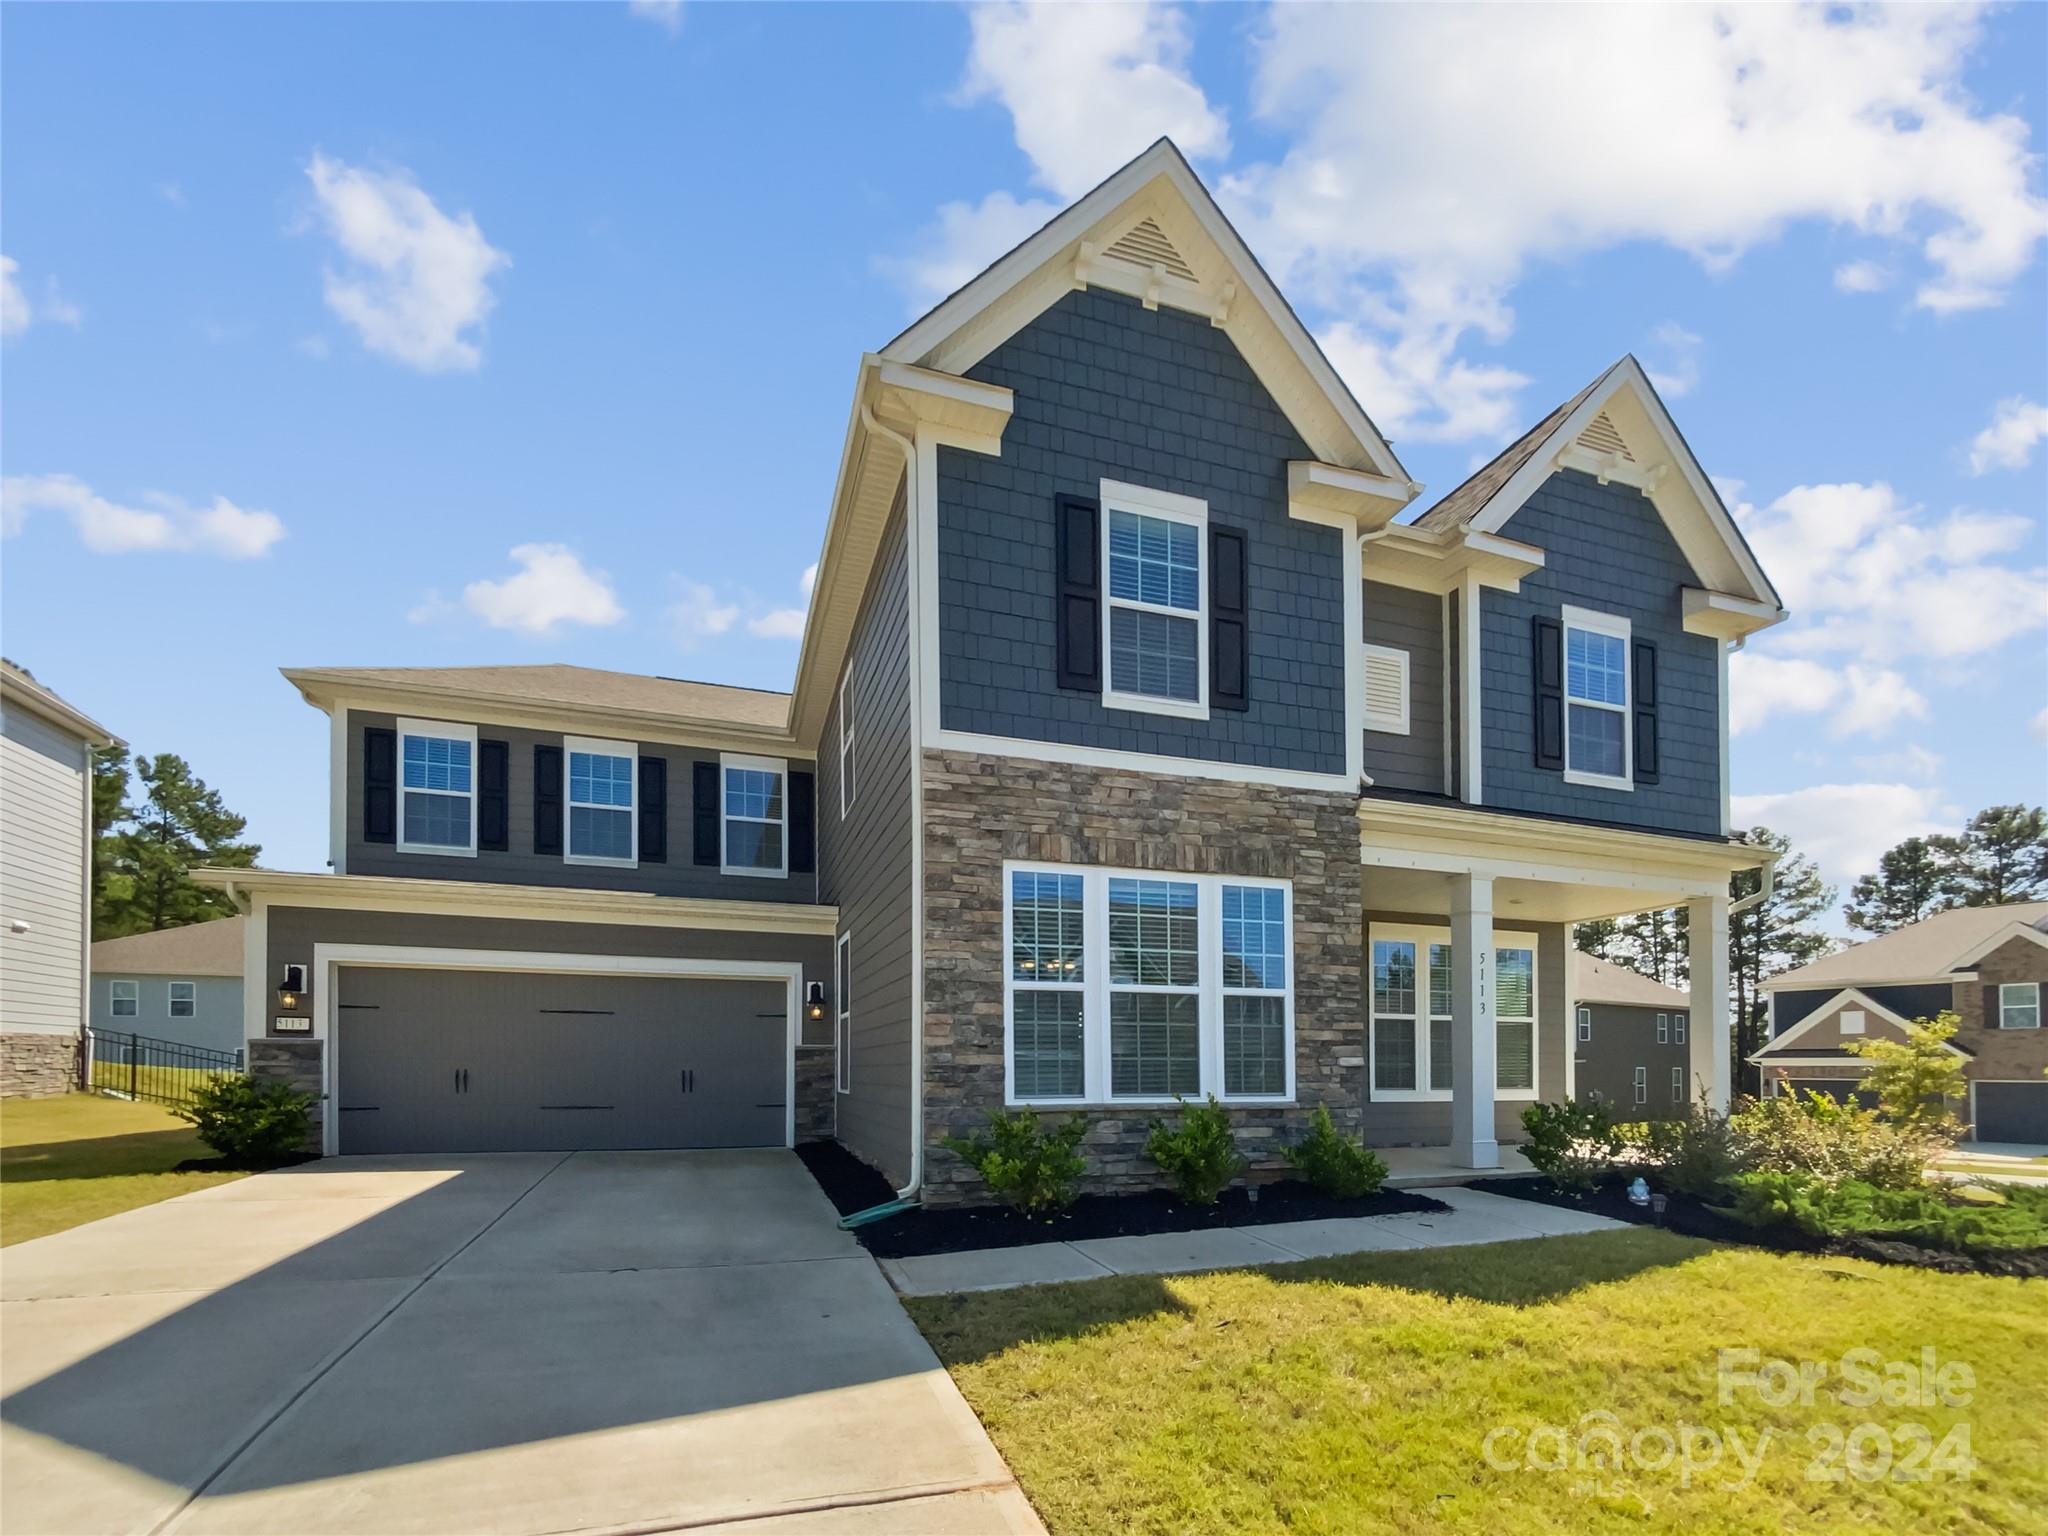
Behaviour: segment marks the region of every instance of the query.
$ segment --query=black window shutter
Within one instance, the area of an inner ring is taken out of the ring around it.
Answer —
[[[396,824],[396,731],[390,728],[364,727],[363,810],[363,839],[370,843],[394,843]]]
[[[667,818],[666,759],[658,756],[641,756],[638,765],[638,857],[641,862],[665,863],[667,859]]]
[[[1994,984],[1986,984],[1983,989],[1983,1027],[1995,1029],[2003,1027],[2000,987]]]
[[[501,740],[480,740],[478,744],[477,802],[477,830],[478,846],[481,851],[509,851],[509,745]]]
[[[1532,670],[1534,685],[1534,761],[1538,768],[1561,770],[1565,767],[1565,722],[1562,627],[1561,621],[1539,617],[1533,619]]]
[[[563,748],[553,745],[536,745],[534,752],[534,853],[538,855],[560,855],[563,851]]]
[[[815,774],[794,771],[789,774],[788,791],[789,839],[788,866],[791,873],[811,873],[815,871]]]
[[[692,765],[693,862],[698,865],[718,866],[721,862],[720,831],[720,766],[718,762],[698,760]]]
[[[1101,653],[1101,595],[1099,506],[1093,501],[1063,494],[1055,499],[1057,587],[1056,632],[1056,682],[1060,688],[1101,692],[1103,684]]]
[[[1654,784],[1658,782],[1659,768],[1657,653],[1655,645],[1637,641],[1633,646],[1634,762],[1634,780],[1639,783]]]
[[[1249,660],[1247,537],[1242,529],[1218,526],[1210,528],[1210,643],[1211,675],[1210,702],[1212,708],[1242,711],[1249,707]]]

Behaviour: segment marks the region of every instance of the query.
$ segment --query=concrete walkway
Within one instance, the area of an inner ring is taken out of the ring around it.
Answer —
[[[1163,1235],[1108,1238],[881,1260],[882,1269],[901,1294],[922,1295],[998,1289],[1117,1275],[1177,1273],[1275,1264],[1372,1251],[1407,1250],[1515,1240],[1622,1228],[1626,1223],[1461,1187],[1438,1187],[1428,1193],[1452,1208],[1448,1212],[1290,1222]]]
[[[0,1528],[11,1533],[494,1533],[711,1531],[766,1535],[1041,1531],[992,1444],[866,1254],[835,1226],[833,1209],[791,1153],[770,1151],[335,1159],[221,1186],[0,1251]]]

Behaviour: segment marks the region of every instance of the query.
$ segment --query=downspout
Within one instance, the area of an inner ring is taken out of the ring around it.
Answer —
[[[911,934],[912,950],[910,1067],[911,1083],[911,1152],[909,1180],[896,1191],[898,1208],[915,1204],[921,1188],[924,1168],[924,1103],[923,1064],[924,1000],[922,943],[923,927],[923,862],[921,836],[923,722],[921,716],[922,681],[916,632],[921,596],[917,580],[918,549],[909,531],[917,527],[916,448],[912,440],[882,424],[864,399],[859,412],[866,429],[898,445],[904,459],[906,529],[908,674],[912,722],[911,799],[912,856],[911,861]],[[890,1211],[886,1206],[858,1216],[873,1220]]]

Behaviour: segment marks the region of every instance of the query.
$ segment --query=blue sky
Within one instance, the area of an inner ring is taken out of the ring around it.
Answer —
[[[1737,813],[1790,830],[1844,882],[1889,842],[2048,787],[2048,285],[2043,266],[2048,7],[1866,12],[1354,8],[577,6],[8,7],[0,82],[7,532],[0,581],[6,652],[146,751],[177,750],[243,814],[275,866],[319,868],[325,856],[325,723],[276,675],[279,665],[551,661],[787,687],[857,362],[938,293],[1165,131],[1190,154],[1433,499],[1623,351],[1641,355],[1798,613],[1737,659]]]

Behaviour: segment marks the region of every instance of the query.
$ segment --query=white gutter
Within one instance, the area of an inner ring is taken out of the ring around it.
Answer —
[[[1775,868],[1779,855],[1772,854],[1760,865],[1761,877],[1759,890],[1732,902],[1729,908],[1731,917],[1759,905],[1773,893]]]
[[[916,489],[917,449],[911,440],[881,423],[863,398],[859,416],[868,430],[895,443],[904,456],[907,583],[907,625],[910,629],[908,667],[913,745],[911,760],[912,911],[911,916],[911,1153],[909,1181],[895,1192],[900,1201],[918,1197],[924,1170],[923,1048],[924,1002],[922,942],[924,913],[921,833],[923,724],[920,709],[922,683],[918,637],[914,633],[921,597],[917,584],[918,558],[913,532],[919,523]]]

